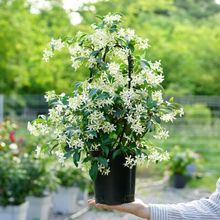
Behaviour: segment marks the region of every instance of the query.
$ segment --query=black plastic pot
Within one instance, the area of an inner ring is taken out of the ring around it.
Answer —
[[[107,175],[103,175],[100,173],[98,173],[97,177],[94,184],[95,194],[96,203],[106,204],[110,205],[114,205],[126,203],[133,202],[135,198],[135,186],[136,170],[136,166],[131,169],[124,166],[125,160],[125,155],[121,155],[117,157],[114,160],[110,158],[110,162],[109,160],[111,172]]]
[[[179,174],[174,174],[173,177],[173,186],[176,188],[184,188],[186,184],[188,179],[187,176],[186,176]]]

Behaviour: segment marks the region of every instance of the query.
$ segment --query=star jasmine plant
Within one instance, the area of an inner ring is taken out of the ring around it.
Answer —
[[[153,62],[145,59],[145,54],[149,46],[149,41],[136,35],[134,30],[121,27],[121,16],[118,14],[110,14],[101,18],[101,22],[92,25],[93,32],[90,34],[79,32],[73,38],[57,39],[52,39],[48,48],[44,50],[43,58],[47,63],[55,52],[64,48],[68,49],[73,67],[75,71],[81,66],[88,69],[88,79],[82,82],[76,84],[75,88],[72,94],[68,95],[64,93],[58,95],[53,91],[48,91],[45,97],[50,107],[49,112],[47,116],[39,116],[39,118],[28,124],[28,128],[31,133],[36,136],[49,136],[50,140],[47,146],[48,151],[57,156],[58,159],[62,164],[67,158],[72,157],[75,165],[81,168],[88,163],[90,176],[95,179],[98,172],[104,175],[108,175],[111,171],[109,167],[109,159],[114,158],[121,154],[125,154],[126,160],[124,166],[131,168],[140,162],[146,161],[148,163],[164,160],[168,158],[168,154],[160,148],[156,146],[149,141],[149,137],[157,139],[168,138],[168,132],[162,125],[167,122],[173,122],[177,116],[183,116],[183,110],[181,106],[173,102],[173,98],[166,102],[163,98],[163,89],[161,85],[164,79],[163,72],[160,61]]]

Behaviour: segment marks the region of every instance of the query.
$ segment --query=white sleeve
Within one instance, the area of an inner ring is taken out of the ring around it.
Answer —
[[[165,205],[151,204],[150,207],[150,216],[151,216],[150,220],[220,220],[220,178],[217,183],[217,187],[215,192],[207,199],[203,199],[190,202],[170,205]]]

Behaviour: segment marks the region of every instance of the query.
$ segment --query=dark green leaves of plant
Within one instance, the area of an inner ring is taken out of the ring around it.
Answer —
[[[92,180],[95,181],[96,178],[98,173],[98,166],[96,161],[92,161],[92,163],[91,167],[89,171],[89,174]]]

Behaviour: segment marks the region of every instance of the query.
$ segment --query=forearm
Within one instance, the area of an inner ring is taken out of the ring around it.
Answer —
[[[220,209],[219,205],[216,202],[209,199],[204,199],[200,200],[187,203],[185,203],[174,205],[156,205],[152,204],[148,207],[150,207],[150,220],[192,220],[190,219],[197,220],[207,220],[207,219],[211,220],[215,220],[220,219],[220,213],[219,209]]]

